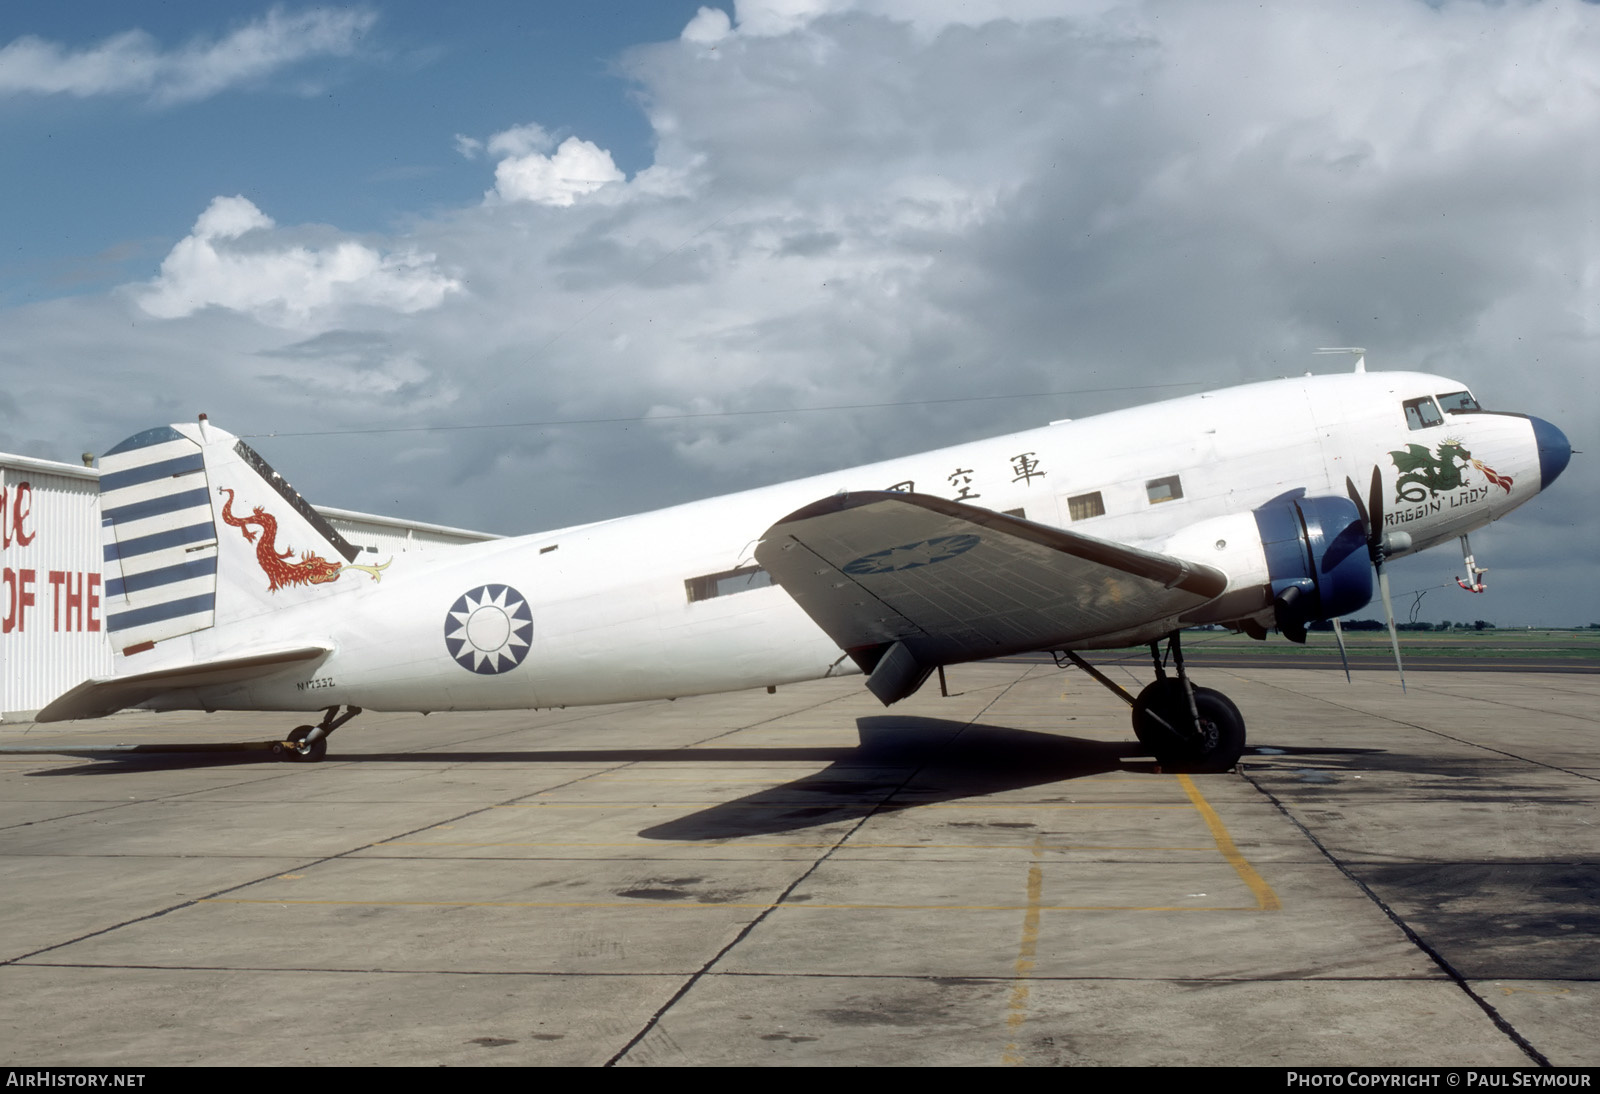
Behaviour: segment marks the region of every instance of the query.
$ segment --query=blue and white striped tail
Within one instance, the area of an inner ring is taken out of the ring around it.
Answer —
[[[214,624],[217,580],[217,537],[202,446],[170,426],[161,426],[128,438],[100,458],[100,486],[107,625],[114,648],[125,653],[137,652],[158,641],[210,627]]]

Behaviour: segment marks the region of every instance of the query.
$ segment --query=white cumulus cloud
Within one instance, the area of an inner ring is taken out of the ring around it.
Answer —
[[[0,96],[66,94],[82,98],[99,95],[143,95],[164,104],[205,99],[230,87],[258,79],[314,56],[347,56],[355,51],[363,34],[376,22],[376,13],[363,9],[317,9],[294,13],[277,8],[216,40],[196,39],[174,49],[164,49],[149,33],[132,29],[78,50],[34,36],[21,36],[0,49]]]
[[[487,150],[492,155],[515,157],[527,156],[536,153],[548,153],[555,143],[549,132],[536,123],[528,123],[492,135],[487,142]]]
[[[538,147],[530,130],[544,131],[536,126],[526,126],[494,136],[489,143],[490,151],[506,154],[495,167],[496,185],[490,195],[505,201],[529,201],[552,206],[572,206],[579,197],[593,193],[610,183],[625,181],[625,176],[616,166],[609,152],[588,141],[569,136],[552,154],[546,155]]]
[[[700,45],[712,45],[728,36],[731,32],[731,21],[726,12],[719,8],[701,7],[680,34],[683,40]]]
[[[183,318],[211,305],[239,312],[275,326],[307,327],[343,308],[367,306],[411,314],[438,306],[449,293],[460,290],[460,282],[436,271],[434,256],[410,251],[385,254],[354,240],[342,239],[320,248],[249,237],[275,228],[274,222],[246,198],[218,196],[198,218],[190,235],[178,242],[164,260],[157,278],[135,294],[139,305],[147,314],[164,319]]]

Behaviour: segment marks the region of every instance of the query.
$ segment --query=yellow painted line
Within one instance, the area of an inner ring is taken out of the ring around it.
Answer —
[[[1262,911],[1281,911],[1281,899],[1237,849],[1220,817],[1203,796],[1189,775],[1180,773],[1178,780],[1196,809],[1205,821],[1218,849],[1256,898],[1258,909]]]
[[[1024,1061],[1018,1045],[1018,1033],[1026,1018],[1026,1007],[1031,990],[1028,979],[1035,965],[1042,895],[1042,874],[1038,858],[1041,847],[1037,837],[1033,845],[1034,860],[1030,865],[1027,877],[1026,896],[1027,902],[1018,954],[1014,967],[1015,982],[1008,1000],[1007,1013],[1007,1026],[1011,1038],[1002,1055],[1002,1063],[1007,1066],[1020,1066]]]
[[[1571,988],[1563,988],[1552,990],[1547,990],[1523,988],[1505,985],[1500,985],[1502,992],[1507,995],[1522,993],[1536,995],[1565,995],[1571,992]]]
[[[202,898],[197,904],[221,903],[241,905],[391,907],[473,907],[554,909],[715,910],[719,909],[800,911],[813,910],[846,911],[905,911],[1026,912],[1033,908],[1038,912],[1250,912],[1258,909],[1244,906],[1217,906],[1015,905],[944,905],[787,902],[783,904],[730,902],[716,903],[657,901],[643,898],[630,901],[600,902],[439,901],[385,901],[324,899]]]

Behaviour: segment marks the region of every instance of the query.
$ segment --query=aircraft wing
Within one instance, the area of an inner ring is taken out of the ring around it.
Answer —
[[[271,675],[293,666],[320,658],[331,652],[331,646],[317,645],[267,651],[182,665],[140,673],[90,679],[69,690],[38,712],[34,721],[41,722],[100,717],[143,702],[163,692],[188,688],[238,683]]]
[[[1110,542],[932,496],[897,492],[858,492],[835,495],[798,510],[768,528],[754,556],[803,610],[870,675],[867,686],[887,704],[913,692],[936,666],[1058,646],[1123,631],[1190,610],[1222,594],[1228,577],[1211,567]]]

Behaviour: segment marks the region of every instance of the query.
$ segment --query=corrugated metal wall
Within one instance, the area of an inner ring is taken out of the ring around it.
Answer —
[[[105,630],[105,609],[97,470],[0,453],[0,636],[0,721],[24,718],[84,679],[113,673],[113,656]],[[316,507],[341,534],[368,553],[387,555],[500,538],[489,534],[338,509]]]
[[[88,677],[111,672],[111,652],[105,636],[97,472],[70,465],[0,456],[0,495],[4,529],[0,529],[0,662],[0,710],[33,710]]]

